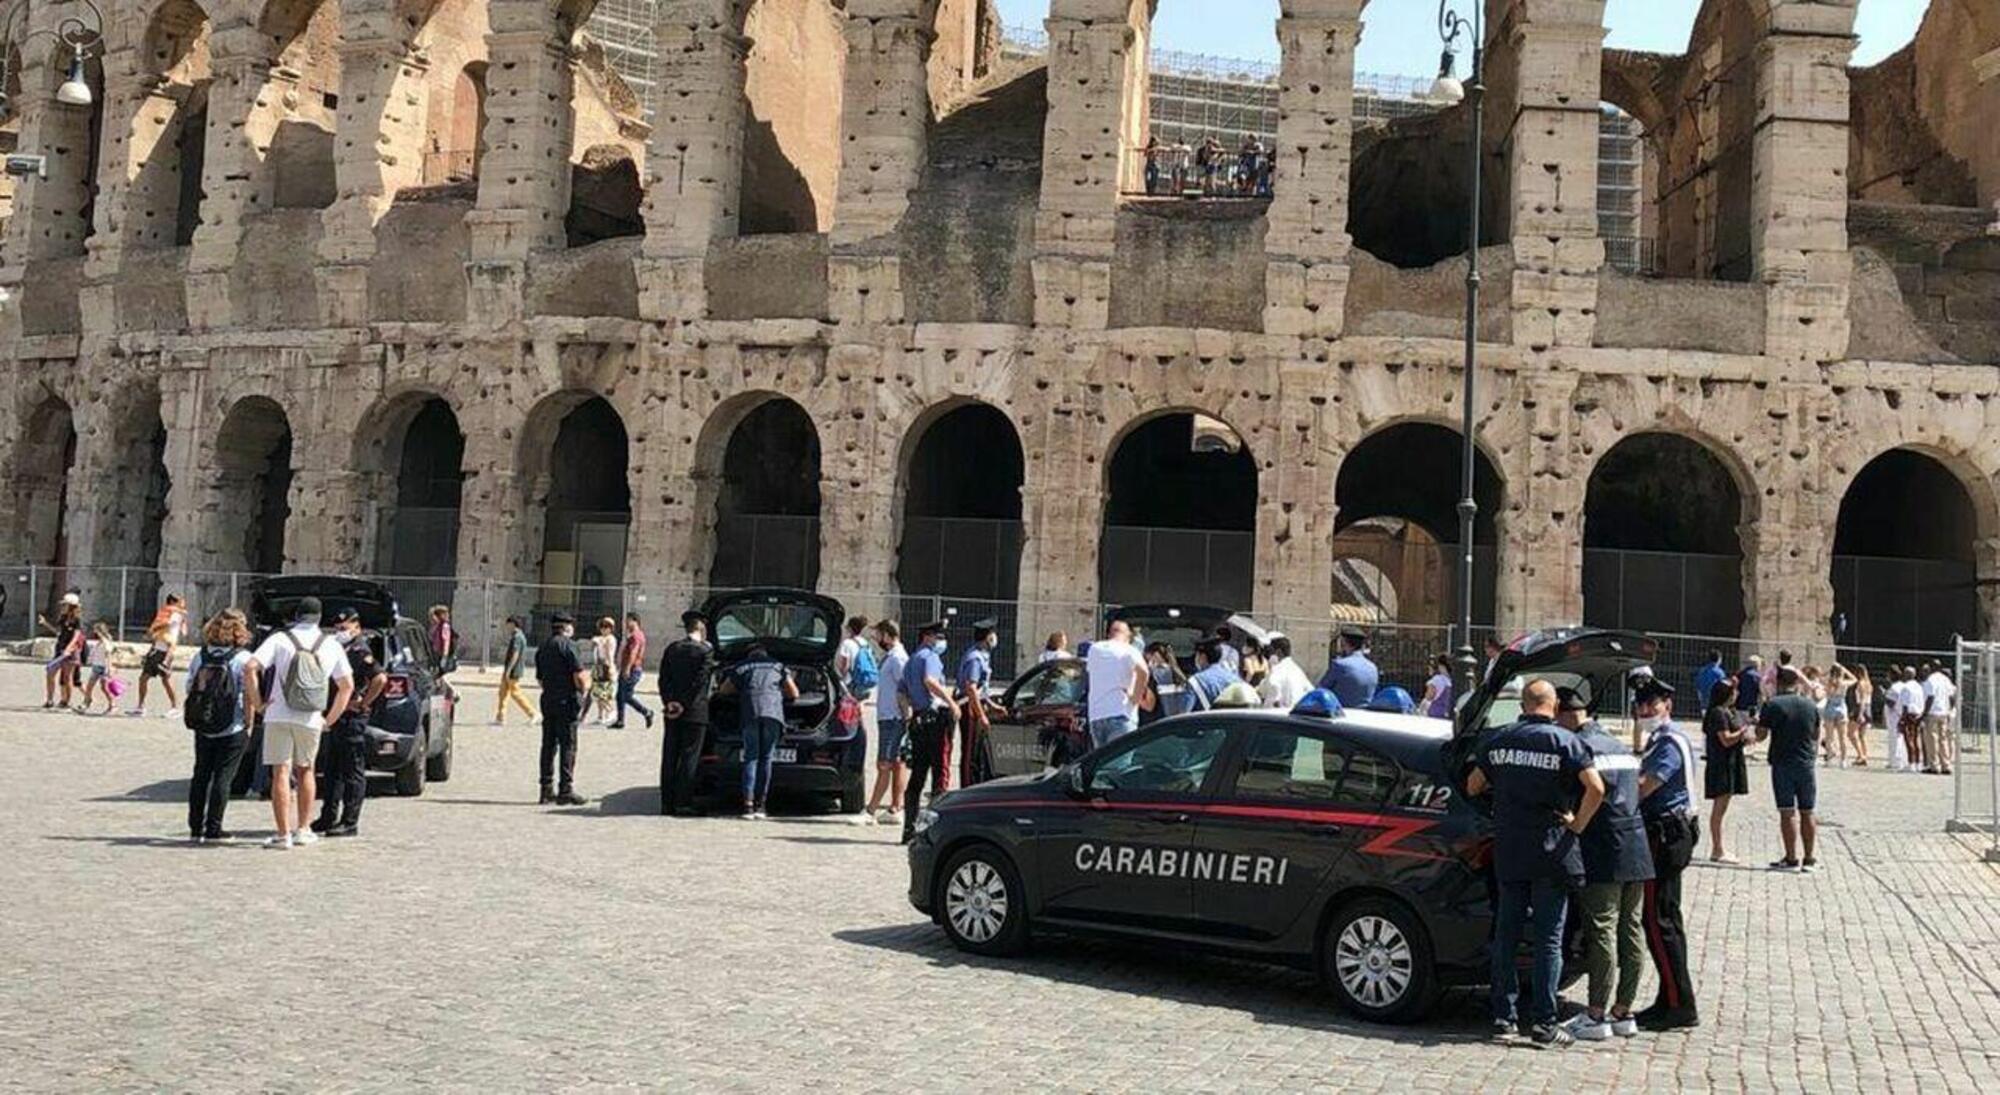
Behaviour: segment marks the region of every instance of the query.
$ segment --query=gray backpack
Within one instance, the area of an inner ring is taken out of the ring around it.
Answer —
[[[281,683],[281,691],[286,704],[298,713],[325,712],[329,699],[329,679],[326,669],[317,657],[317,652],[328,639],[323,631],[310,648],[302,647],[296,635],[289,629],[283,633],[294,648],[294,655],[289,662]]]

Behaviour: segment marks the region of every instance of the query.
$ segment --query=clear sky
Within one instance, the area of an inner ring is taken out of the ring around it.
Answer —
[[[1157,47],[1253,59],[1276,59],[1277,47],[1274,29],[1279,0],[1159,0],[1154,39]],[[1436,0],[1372,0],[1367,11],[1357,66],[1370,73],[1434,76],[1439,52],[1436,30]],[[1609,46],[1672,52],[1683,51],[1701,0],[1608,0]],[[1929,0],[1861,0],[1857,22],[1860,41],[1854,63],[1870,65],[1905,45],[1914,35]],[[1009,25],[1038,25],[1046,16],[1049,0],[997,0],[1005,23]],[[1453,0],[1459,11],[1470,13],[1474,0]]]

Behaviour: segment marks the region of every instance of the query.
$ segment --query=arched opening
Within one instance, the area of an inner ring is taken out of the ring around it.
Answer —
[[[632,151],[622,144],[607,144],[590,147],[572,167],[571,203],[564,223],[568,246],[577,247],[607,239],[644,235],[645,226],[641,212],[643,193],[640,172]]]
[[[1364,438],[1342,461],[1335,480],[1336,516],[1332,602],[1355,606],[1357,622],[1397,623],[1432,630],[1456,623],[1459,613],[1458,542],[1463,434],[1446,426],[1409,421],[1388,427]],[[1485,451],[1476,453],[1473,598],[1475,626],[1491,625],[1494,617],[1496,518],[1503,500],[1500,480]],[[1412,646],[1415,669],[1420,679],[1425,655],[1445,648],[1442,632]],[[1382,573],[1394,591],[1393,607],[1368,581],[1370,570]]]
[[[447,95],[433,96],[431,117],[427,129],[423,183],[428,186],[476,181],[484,150],[483,136],[487,118],[486,61],[467,62],[460,68]]]
[[[1740,528],[1745,522],[1741,485],[1727,463],[1700,442],[1675,434],[1641,433],[1622,439],[1599,458],[1588,480],[1584,517],[1583,616],[1586,625],[1727,639],[1739,636],[1744,620]]]
[[[453,576],[456,567],[465,439],[450,403],[435,395],[411,397],[390,407],[380,426],[380,451],[363,459],[363,466],[394,477],[377,487],[383,510],[376,547],[377,566],[381,573],[399,577]]]
[[[1754,265],[1752,191],[1758,112],[1758,57],[1763,36],[1762,20],[1745,0],[1712,0],[1702,7],[1691,35],[1688,53],[1675,75],[1660,77],[1667,82],[1663,101],[1680,105],[1670,113],[1671,123],[1656,134],[1653,149],[1659,156],[1656,213],[1656,246],[1660,272],[1669,277],[1732,281],[1749,281]]]
[[[107,601],[122,587],[128,638],[139,638],[157,603],[162,584],[158,570],[171,481],[165,462],[166,437],[159,391],[154,382],[135,383],[132,391],[115,393],[118,401],[112,412],[109,463],[95,497],[81,500],[97,513],[98,539],[93,556],[93,563],[130,568],[120,577],[102,575],[92,600]]]
[[[777,585],[811,589],[817,586],[820,567],[819,538],[821,451],[815,425],[802,407],[789,399],[773,396],[750,410],[731,430],[721,458],[715,515],[715,547],[709,583],[717,588]]]
[[[825,232],[830,223],[841,160],[840,123],[846,52],[845,17],[830,0],[749,0],[743,31],[751,46],[746,59],[745,92],[748,108],[743,131],[740,235]]]
[[[905,464],[902,523],[896,580],[903,599],[898,612],[903,620],[947,618],[963,626],[989,615],[1000,622],[1000,646],[995,652],[997,668],[1011,673],[1016,644],[1018,580],[1022,541],[1022,498],[1024,459],[1017,431],[1005,414],[987,403],[965,403],[944,411],[919,428],[917,441]],[[950,635],[955,644],[969,640],[969,633]]]
[[[1981,637],[1981,578],[1977,571],[1975,545],[1991,522],[1990,505],[1977,506],[1964,478],[1932,454],[1905,448],[1885,452],[1863,467],[1842,497],[1834,539],[1831,577],[1836,612],[1835,637],[1840,646],[1866,649],[1950,651],[1953,636]]]
[[[1254,584],[1254,538],[1258,492],[1256,463],[1241,435],[1223,421],[1200,413],[1172,412],[1147,419],[1125,432],[1107,460],[1104,529],[1099,558],[1100,599],[1111,604],[1174,602],[1237,610],[1250,606]]]
[[[289,497],[293,475],[293,436],[285,411],[268,397],[250,396],[236,402],[225,416],[214,450],[219,499],[215,516],[220,553],[227,569],[262,574],[277,574],[284,570],[286,526],[290,513]]]
[[[543,458],[546,470],[530,485],[543,497],[542,580],[548,587],[541,599],[544,608],[564,607],[593,614],[615,609],[620,604],[630,522],[629,439],[620,414],[605,398],[568,393],[556,399],[561,416]]]
[[[252,213],[270,209],[323,209],[332,204],[337,193],[334,138],[341,85],[340,43],[341,26],[338,0],[269,0],[259,20],[259,31],[267,42],[272,65],[266,76],[265,99],[277,112],[261,171],[260,185],[252,190]]]
[[[1192,41],[1214,36],[1210,14],[1191,4],[1168,5],[1145,24],[1145,40],[1131,54],[1137,69],[1126,77],[1136,117],[1132,119],[1131,157],[1121,174],[1121,189],[1138,196],[1181,199],[1268,199],[1277,180],[1275,154],[1280,116],[1280,47],[1275,30],[1283,13],[1277,0],[1239,0],[1231,6],[1231,25],[1249,29],[1230,38],[1232,53],[1150,47],[1156,40]],[[1154,211],[1167,212],[1173,207],[1161,204]]]
[[[135,107],[125,132],[115,135],[114,143],[127,145],[130,185],[124,204],[124,243],[135,251],[168,248],[189,244],[199,220],[209,81],[211,77],[209,16],[195,0],[166,0],[153,14],[142,41],[140,63],[153,84]]]
[[[67,402],[52,394],[41,401],[27,416],[14,453],[15,495],[12,508],[20,522],[19,547],[27,564],[64,569],[68,562],[68,477],[76,459],[77,437],[72,410]],[[67,584],[60,575],[50,586],[59,590]]]

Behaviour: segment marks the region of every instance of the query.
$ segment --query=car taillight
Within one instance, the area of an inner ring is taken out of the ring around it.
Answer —
[[[862,715],[859,702],[852,697],[843,697],[837,709],[837,720],[846,731],[854,731],[861,723]]]
[[[384,693],[386,699],[401,699],[407,696],[410,690],[410,682],[407,677],[399,675],[392,675],[388,677]]]

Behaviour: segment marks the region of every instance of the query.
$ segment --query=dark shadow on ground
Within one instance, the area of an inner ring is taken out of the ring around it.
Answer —
[[[229,841],[196,845],[184,837],[129,835],[101,836],[46,835],[44,840],[73,843],[91,843],[120,848],[167,848],[194,851],[240,848],[262,849],[264,840],[273,832],[267,829],[236,831],[235,837]]]
[[[658,785],[647,785],[619,790],[588,802],[584,806],[553,809],[548,812],[558,815],[576,817],[659,816],[660,795]]]
[[[988,959],[959,951],[929,922],[839,931],[832,934],[842,942],[911,954],[941,968],[982,968],[1178,1002],[1247,1012],[1259,1021],[1430,1047],[1488,1041],[1484,992],[1457,988],[1444,993],[1427,1021],[1411,1027],[1375,1025],[1348,1018],[1308,972],[1208,955],[1178,947],[1151,947],[1111,940],[1037,932],[1032,952],[1022,958]]]
[[[889,848],[894,849],[900,847],[893,837],[886,836],[882,839],[867,839],[855,836],[828,836],[783,835],[776,837],[779,841],[808,845],[856,845]]]
[[[155,781],[122,793],[93,798],[85,801],[98,802],[175,802],[186,803],[191,780],[186,778]]]

